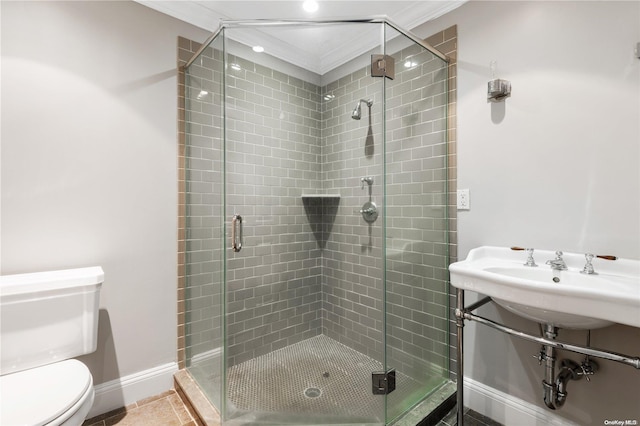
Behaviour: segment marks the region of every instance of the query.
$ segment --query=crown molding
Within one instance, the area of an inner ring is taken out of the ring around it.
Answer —
[[[344,34],[340,35],[337,27],[327,27],[323,51],[311,51],[306,47],[300,47],[294,40],[278,37],[253,27],[251,31],[244,32],[236,31],[228,35],[231,39],[248,46],[261,45],[269,55],[322,76],[354,58],[373,50],[380,45],[381,36],[370,36],[361,32],[355,33],[347,28],[342,29]],[[140,4],[209,31],[214,31],[219,27],[221,20],[237,19],[235,17],[228,17],[210,8],[216,3],[204,3],[196,1],[170,1],[136,0]],[[402,28],[409,30],[436,18],[462,5],[468,0],[448,0],[444,1],[414,1],[403,9],[393,11],[392,21]]]

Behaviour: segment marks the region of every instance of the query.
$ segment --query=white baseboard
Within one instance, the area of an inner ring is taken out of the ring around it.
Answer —
[[[178,370],[177,363],[173,362],[162,365],[126,376],[118,379],[103,383],[95,386],[95,400],[87,418],[91,418],[96,416],[128,405],[145,398],[160,394],[168,390],[173,388],[173,376]]]
[[[540,426],[554,425],[561,426],[577,426],[579,425],[550,412],[540,407],[485,385],[465,376],[464,381],[464,405],[469,408],[477,412],[505,425]]]

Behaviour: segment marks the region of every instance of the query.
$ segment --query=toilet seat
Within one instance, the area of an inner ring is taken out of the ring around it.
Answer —
[[[75,415],[77,411],[84,409],[87,415],[93,401],[94,393],[92,377],[87,367],[82,363],[74,359],[70,359],[40,367],[6,375],[0,377],[0,392],[2,396],[0,404],[0,424],[10,426],[55,426],[60,425]],[[78,424],[82,424],[83,417]]]

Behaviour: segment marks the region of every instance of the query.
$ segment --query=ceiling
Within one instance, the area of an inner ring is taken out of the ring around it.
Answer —
[[[305,12],[302,0],[274,1],[253,1],[249,0],[217,1],[182,0],[175,1],[159,0],[137,0],[139,3],[176,18],[213,32],[219,27],[221,20],[246,20],[259,19],[282,20],[342,20],[385,17],[405,30],[410,30],[423,23],[436,18],[462,5],[466,0],[402,1],[361,0],[357,1],[318,0],[319,9],[315,12]],[[318,74],[322,75],[353,58],[380,45],[381,33],[379,25],[350,24],[345,25],[294,27],[271,27],[232,29],[227,32],[228,37],[247,46],[262,45],[268,54]]]

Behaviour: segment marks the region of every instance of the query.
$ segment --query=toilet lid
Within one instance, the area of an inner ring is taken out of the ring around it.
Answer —
[[[0,425],[45,425],[60,416],[72,407],[86,392],[92,384],[91,374],[84,364],[74,359],[70,359],[52,364],[15,373],[6,375],[0,377]]]

